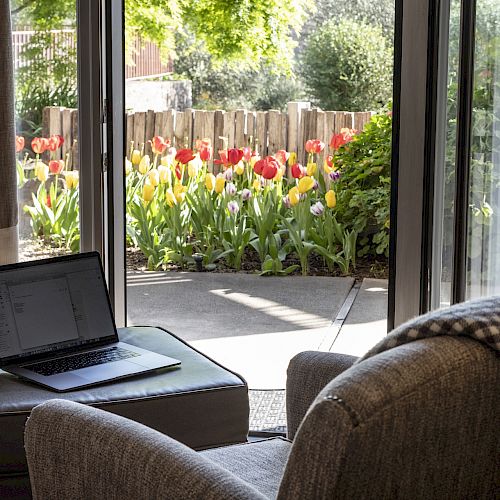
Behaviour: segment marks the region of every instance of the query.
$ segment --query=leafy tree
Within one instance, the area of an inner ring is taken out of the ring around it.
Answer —
[[[393,49],[382,33],[381,28],[350,20],[336,21],[332,20],[324,25],[308,39],[302,58],[301,70],[303,79],[317,100],[317,104],[324,109],[358,111],[379,109],[391,98],[392,88],[392,69]]]

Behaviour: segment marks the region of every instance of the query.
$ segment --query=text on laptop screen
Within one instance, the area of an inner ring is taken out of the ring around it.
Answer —
[[[28,356],[91,343],[116,334],[99,262],[97,255],[69,260],[42,263],[37,265],[0,270],[0,357],[3,362],[21,356]]]

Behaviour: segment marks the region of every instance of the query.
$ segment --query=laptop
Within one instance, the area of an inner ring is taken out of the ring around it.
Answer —
[[[96,251],[30,262],[0,266],[0,369],[59,392],[68,391],[113,380],[145,373],[164,368],[180,366],[180,361],[119,341],[105,281],[100,256]]]

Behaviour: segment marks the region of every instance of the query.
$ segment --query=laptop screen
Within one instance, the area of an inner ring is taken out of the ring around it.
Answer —
[[[0,267],[0,358],[2,365],[18,362],[23,358],[65,349],[78,347],[115,337],[116,332],[98,253],[89,253],[31,263]]]

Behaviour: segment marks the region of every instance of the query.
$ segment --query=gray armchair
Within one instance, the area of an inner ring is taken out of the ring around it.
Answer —
[[[426,499],[494,498],[499,482],[499,409],[500,365],[497,352],[475,340],[463,337],[436,336],[400,345],[353,364],[355,358],[327,353],[302,353],[291,360],[288,375],[287,393],[289,440],[279,438],[197,452],[154,430],[104,411],[61,400],[50,401],[35,408],[27,423],[25,442],[34,498],[42,499],[262,499],[266,498],[299,499],[345,498],[354,499]]]

